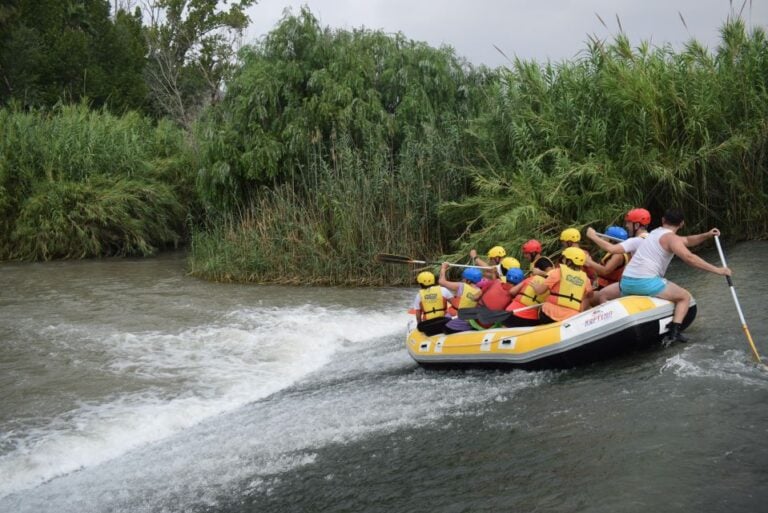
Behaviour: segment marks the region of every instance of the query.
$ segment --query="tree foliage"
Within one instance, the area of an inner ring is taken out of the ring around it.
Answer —
[[[194,239],[193,270],[203,275],[237,279],[292,280],[291,270],[299,265],[321,282],[372,283],[381,279],[383,269],[368,268],[374,254],[381,250],[426,252],[439,250],[442,228],[436,220],[437,207],[444,199],[461,197],[467,184],[461,166],[464,159],[462,141],[466,120],[474,115],[482,85],[490,79],[488,71],[471,69],[447,47],[436,49],[402,36],[367,30],[333,30],[322,27],[306,8],[296,16],[288,14],[260,44],[243,52],[243,64],[227,88],[226,98],[209,113],[199,132],[202,165],[197,187],[213,219],[224,218]],[[218,275],[206,262],[210,258],[222,263],[224,254],[231,256],[226,275]],[[215,240],[220,240],[222,254],[217,254]],[[342,257],[349,265],[337,265]]]
[[[149,47],[149,64],[146,70],[146,77],[154,106],[161,115],[167,116],[188,127],[196,118],[201,108],[215,100],[221,92],[224,80],[229,76],[234,62],[234,54],[239,38],[249,22],[245,9],[255,3],[255,0],[240,0],[224,3],[224,9],[219,8],[220,0],[146,0],[145,9],[150,21],[146,34]]]
[[[7,103],[12,100],[28,107],[50,107],[60,101],[77,102],[86,97],[94,107],[107,106],[117,112],[142,108],[146,100],[146,89],[142,75],[144,69],[146,48],[141,30],[141,13],[118,12],[114,19],[110,18],[109,3],[105,0],[10,0],[0,12],[0,102]]]
[[[204,167],[201,171],[201,191],[213,208],[224,210],[247,204],[259,187],[284,182],[306,172],[310,163],[317,159],[330,164],[337,158],[333,148],[343,137],[351,149],[364,153],[365,160],[383,154],[394,172],[400,167],[405,155],[436,133],[458,137],[462,125],[473,110],[472,83],[481,74],[468,71],[468,66],[456,57],[451,48],[434,49],[423,43],[408,40],[401,34],[389,35],[376,31],[358,30],[352,31],[323,29],[308,10],[302,9],[298,16],[288,14],[264,40],[242,52],[242,65],[228,86],[225,100],[211,111],[200,132]],[[450,152],[442,162],[449,169],[452,156]]]

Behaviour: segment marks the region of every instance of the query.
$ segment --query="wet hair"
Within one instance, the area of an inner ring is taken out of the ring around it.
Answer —
[[[684,220],[684,214],[682,210],[678,208],[670,208],[664,212],[663,217],[664,221],[668,224],[674,226],[680,226]]]

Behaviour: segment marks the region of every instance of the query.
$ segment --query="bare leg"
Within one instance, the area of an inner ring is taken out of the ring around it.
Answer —
[[[619,283],[612,283],[599,291],[599,304],[602,304],[610,300],[620,297],[621,293]]]
[[[657,297],[675,302],[673,321],[681,325],[689,309],[689,304],[691,297],[690,293],[685,289],[668,280],[667,285]]]

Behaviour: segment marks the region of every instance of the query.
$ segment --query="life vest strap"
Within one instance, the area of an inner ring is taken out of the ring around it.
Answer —
[[[551,295],[567,299],[568,300],[576,303],[581,304],[581,300],[576,299],[572,292],[570,295],[563,295],[558,293],[552,292],[550,292],[550,296]]]
[[[538,295],[529,296],[523,292],[519,293],[524,297],[528,298],[534,302],[537,303],[542,303],[542,301],[539,297]]]

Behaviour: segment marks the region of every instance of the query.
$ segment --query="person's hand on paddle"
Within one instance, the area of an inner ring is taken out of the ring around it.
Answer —
[[[707,233],[712,237],[718,237],[722,234],[721,233],[718,228],[713,228]]]
[[[586,231],[586,237],[590,239],[591,240],[595,240],[593,239],[597,238],[597,232],[592,227],[588,227]]]
[[[477,252],[475,249],[471,249],[469,253],[469,255],[473,262],[477,257]]]
[[[720,267],[722,268],[718,268],[718,270],[717,274],[724,276],[732,276],[732,272],[730,268],[726,267]]]

